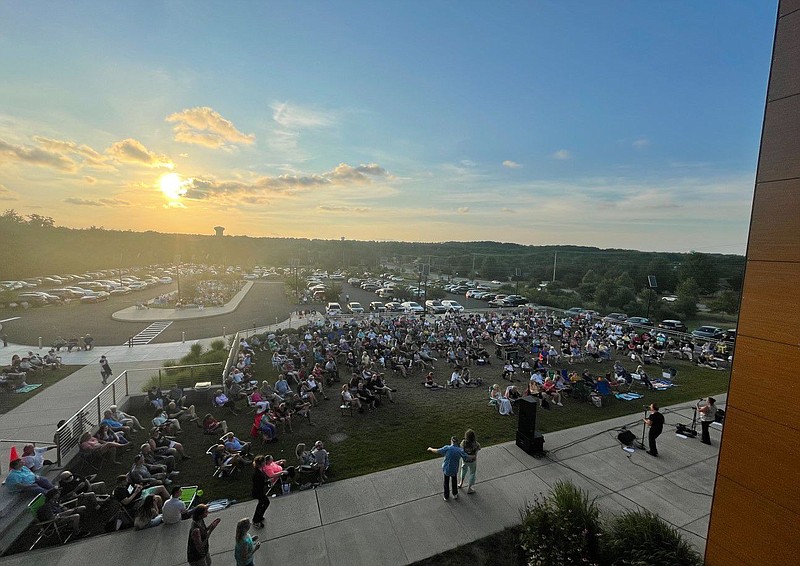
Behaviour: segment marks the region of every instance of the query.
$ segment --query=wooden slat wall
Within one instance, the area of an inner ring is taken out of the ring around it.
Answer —
[[[780,0],[748,246],[745,280],[733,367],[706,549],[706,563],[713,566],[780,564],[798,563],[800,552],[800,415],[796,405],[800,402],[800,0]]]

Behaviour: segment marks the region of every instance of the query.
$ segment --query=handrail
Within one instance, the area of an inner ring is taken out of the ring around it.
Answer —
[[[51,446],[57,446],[51,441],[26,440],[22,439],[0,439],[0,443],[28,444],[47,444]]]

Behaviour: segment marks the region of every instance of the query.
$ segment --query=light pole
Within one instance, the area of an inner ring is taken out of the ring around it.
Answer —
[[[180,257],[179,254],[176,258],[176,263],[175,267],[176,271],[177,293],[177,302],[180,303],[181,301],[180,275]]]

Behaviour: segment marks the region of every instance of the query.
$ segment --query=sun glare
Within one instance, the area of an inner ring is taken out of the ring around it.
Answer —
[[[162,192],[170,201],[178,201],[186,192],[184,185],[185,183],[177,173],[169,173],[161,176],[159,180],[159,184]]]

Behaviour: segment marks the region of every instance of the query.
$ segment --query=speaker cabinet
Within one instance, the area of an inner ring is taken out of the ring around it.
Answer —
[[[522,450],[530,455],[539,455],[544,453],[544,437],[541,432],[536,432],[530,435],[527,435],[518,431],[516,434],[516,445],[522,449]]]
[[[538,399],[530,396],[522,396],[515,404],[515,409],[518,413],[518,432],[533,437],[537,427],[537,421]]]
[[[626,430],[619,433],[617,438],[623,445],[627,446],[631,446],[637,438],[634,433],[629,430]]]

